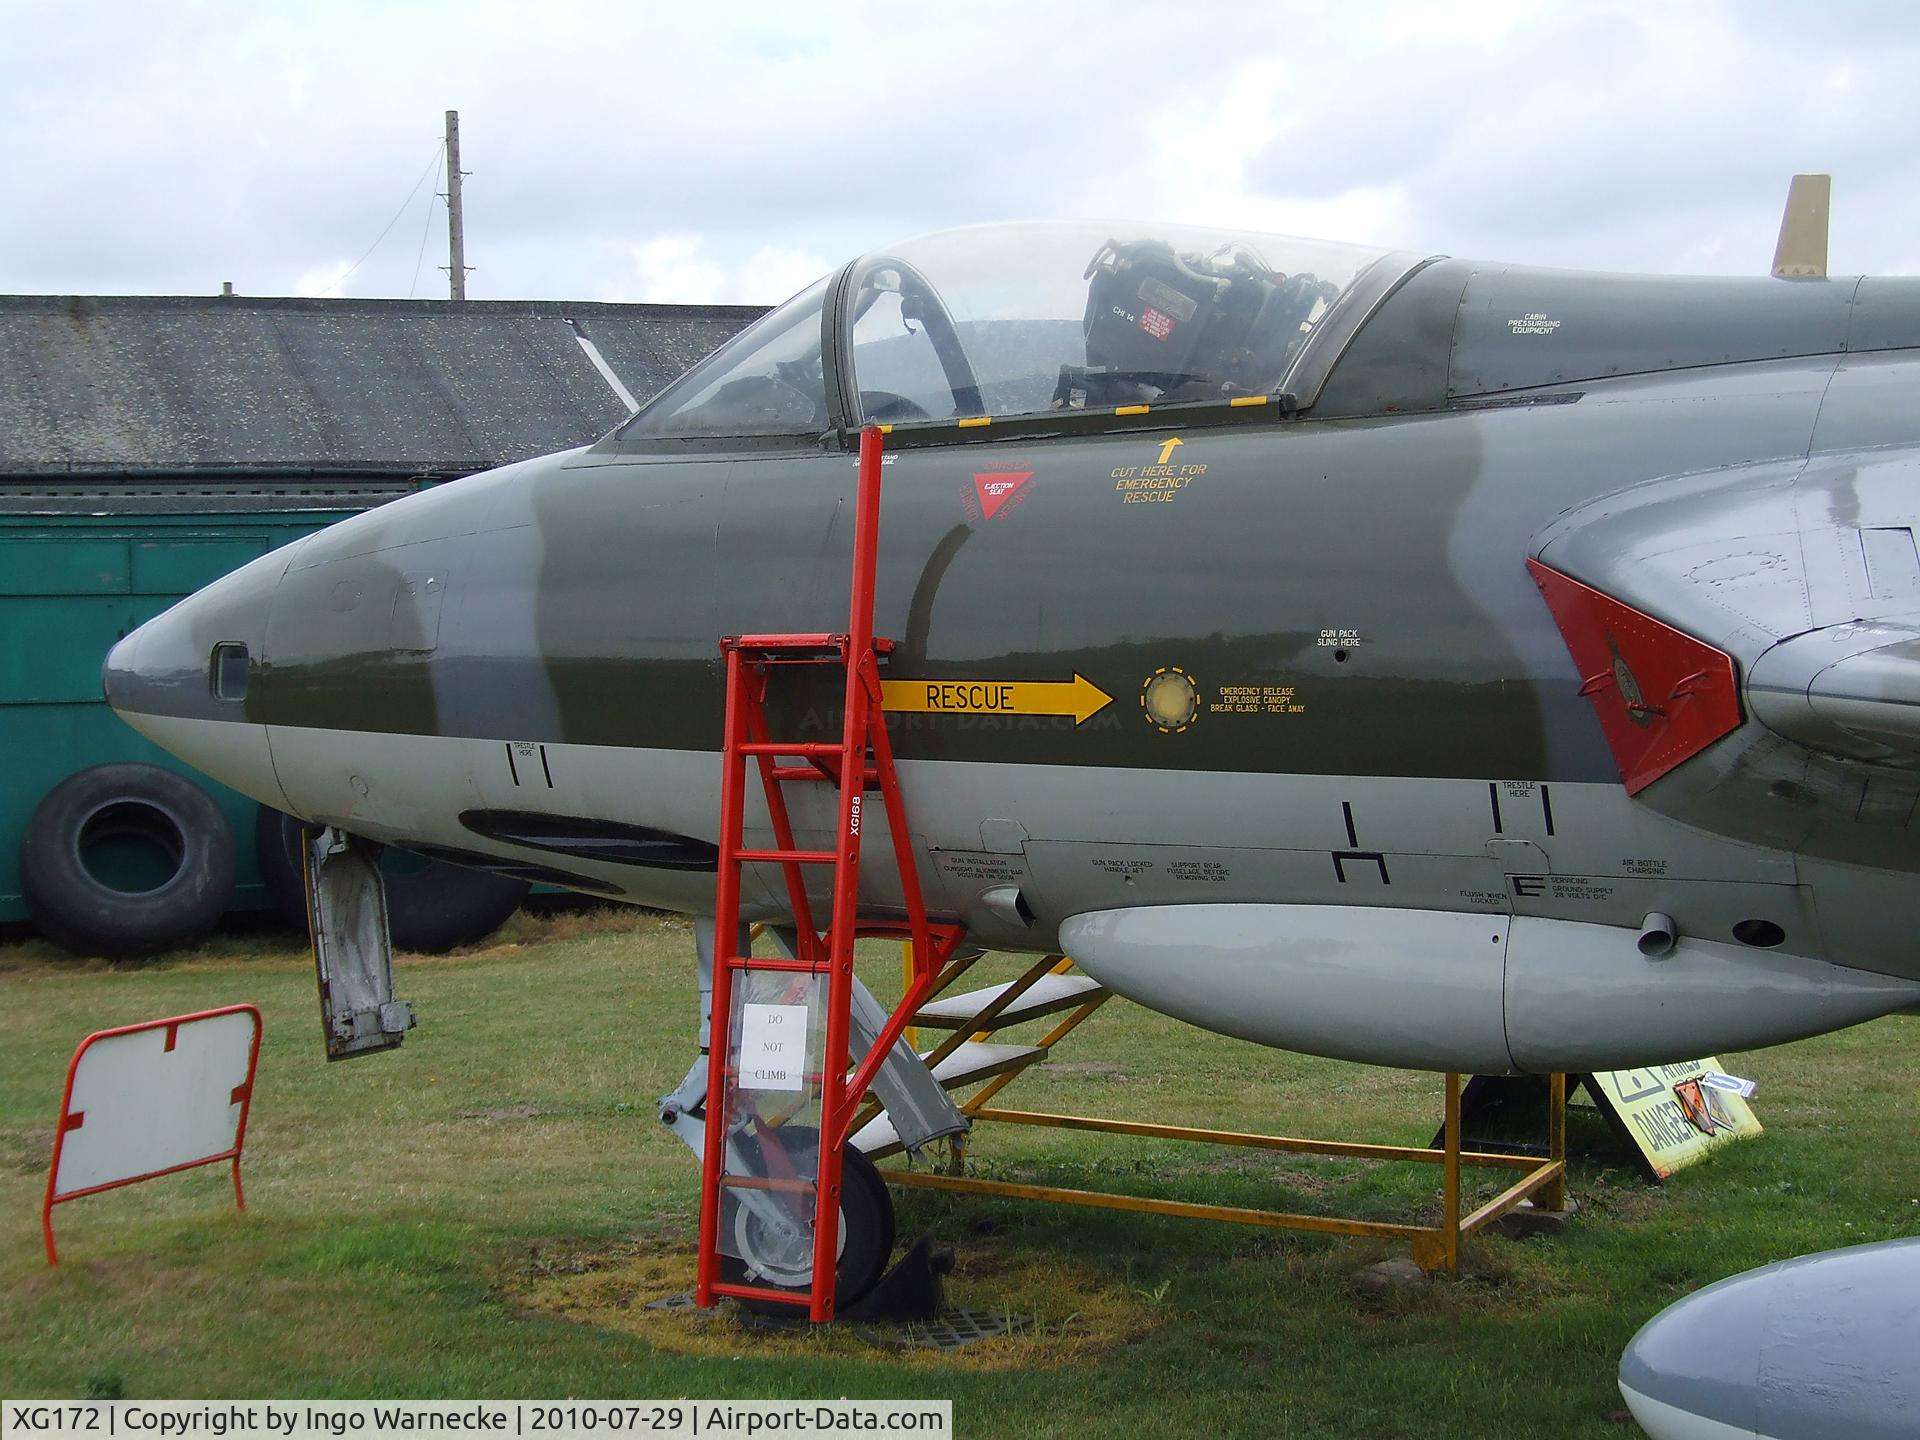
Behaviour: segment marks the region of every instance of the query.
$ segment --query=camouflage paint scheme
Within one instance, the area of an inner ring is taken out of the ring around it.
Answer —
[[[931,904],[997,947],[1073,951],[1116,990],[1209,1027],[1320,1053],[1460,1070],[1614,1068],[1815,1033],[1916,1003],[1912,758],[1840,756],[1785,738],[1755,718],[1631,798],[1564,641],[1525,566],[1530,554],[1733,655],[1742,670],[1791,633],[1723,586],[1696,607],[1686,576],[1635,591],[1683,541],[1711,558],[1753,554],[1752,506],[1827,473],[1825,518],[1785,523],[1825,534],[1863,455],[1904,462],[1920,438],[1920,281],[1633,278],[1400,257],[1365,313],[1311,337],[1319,380],[1298,407],[1180,406],[1139,416],[896,426],[886,464],[876,630],[900,641],[883,673],[916,680],[1089,682],[1112,699],[1089,718],[909,713],[891,723]],[[125,718],[185,758],[267,803],[368,835],[546,867],[598,891],[689,912],[711,907],[712,873],[697,858],[717,834],[722,633],[837,630],[844,624],[855,470],[850,414],[828,435],[728,447],[619,439],[482,474],[347,521],[240,571],[133,635],[108,661],[107,692]],[[632,827],[688,843],[674,866],[608,859],[604,849],[502,840],[499,815]],[[255,666],[244,702],[211,697],[206,660],[216,642],[247,643]],[[1719,494],[1668,525],[1622,520],[1654,482]],[[1771,542],[1755,583],[1809,594],[1807,545]],[[792,739],[838,732],[830,696],[795,694],[785,718]],[[1920,609],[1919,591],[1860,596],[1811,626]],[[1676,916],[1682,938],[1673,956],[1643,956],[1634,941],[1650,911]],[[899,893],[885,863],[866,866],[864,903],[884,910]],[[1031,474],[988,516],[975,477]],[[1920,491],[1912,485],[1872,526],[1911,525]],[[779,918],[776,875],[745,891],[760,916]],[[1732,937],[1746,920],[1776,925],[1784,939],[1760,947]],[[1031,926],[981,900],[1017,886]]]

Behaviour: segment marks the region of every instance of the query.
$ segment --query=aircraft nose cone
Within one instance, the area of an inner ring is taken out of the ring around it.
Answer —
[[[103,691],[112,709],[140,729],[142,717],[173,717],[218,720],[241,720],[250,673],[261,662],[272,595],[290,557],[284,549],[257,559],[190,596],[135,629],[108,652],[102,671]]]
[[[282,809],[285,799],[272,775],[264,727],[249,721],[248,697],[264,658],[268,621],[274,593],[291,557],[284,549],[259,558],[145,622],[111,648],[103,663],[102,684],[106,701],[122,720],[157,744],[219,780]]]
[[[123,715],[137,709],[139,702],[139,681],[135,656],[144,627],[138,628],[112,646],[107,655],[102,669],[102,685],[104,696],[112,708]]]

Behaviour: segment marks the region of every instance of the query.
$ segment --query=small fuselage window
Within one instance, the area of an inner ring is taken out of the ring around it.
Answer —
[[[247,693],[250,665],[249,649],[244,643],[224,642],[213,646],[210,664],[210,682],[213,695],[219,701],[243,701]]]

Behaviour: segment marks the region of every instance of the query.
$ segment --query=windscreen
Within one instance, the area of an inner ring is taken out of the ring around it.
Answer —
[[[872,421],[936,420],[977,415],[1006,416],[1273,393],[1332,304],[1384,251],[1312,240],[1172,227],[1038,224],[984,227],[937,233],[862,259],[849,290],[850,346],[862,417]]]
[[[817,435],[829,426],[822,360],[822,308],[829,279],[824,277],[747,328],[648,403],[617,432],[621,439],[688,438],[704,436]]]

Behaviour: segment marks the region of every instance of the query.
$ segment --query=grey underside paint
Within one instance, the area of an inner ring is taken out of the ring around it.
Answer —
[[[1678,826],[1628,801],[1618,786],[1539,786],[1436,780],[1096,773],[1081,768],[917,764],[903,770],[930,904],[971,924],[983,943],[1039,951],[1064,945],[1113,988],[1160,1010],[1266,1043],[1393,1064],[1474,1070],[1610,1068],[1780,1040],[1857,1021],[1911,1003],[1920,990],[1823,962],[1822,918],[1788,858]],[[347,822],[373,837],[444,845],[558,865],[643,902],[695,913],[712,904],[712,876],[560,857],[458,830],[447,795],[475,793],[477,804],[602,817],[711,837],[719,769],[709,753],[553,746],[519,785],[495,742],[274,729],[274,782],[300,814]],[[1650,962],[1633,947],[1639,918],[1656,909],[1677,916],[1682,939],[1675,955]],[[231,748],[235,726],[172,719],[168,742],[192,758],[196,741]],[[747,877],[748,914],[784,920],[777,873],[756,866]],[[900,896],[889,865],[879,860],[862,871],[868,909],[897,909]],[[1733,927],[1755,917],[1779,924],[1789,941],[1778,953],[1735,944]],[[1085,930],[1091,910],[1140,927],[1121,956]],[[798,843],[827,843],[824,795],[797,801]],[[1036,918],[1029,928],[985,904],[990,891],[1017,886]],[[1895,876],[1866,876],[1882,885],[1877,901],[1845,912],[1870,916],[1902,900]],[[1232,944],[1206,922],[1220,910],[1236,913]],[[749,844],[772,841],[757,805],[748,821]],[[1911,966],[1910,950],[1891,946],[1873,958]],[[878,820],[864,843],[883,856],[887,837]],[[338,793],[354,797],[348,815],[329,810]]]
[[[969,914],[980,892],[1009,882],[1022,886],[1037,917],[1025,947],[1043,949],[1061,919],[1113,905],[1252,900],[1417,906],[1634,924],[1649,908],[1673,912],[1690,933],[1717,935],[1755,909],[1817,949],[1816,918],[1798,891],[1791,859],[1674,824],[1627,801],[1618,786],[1555,786],[1438,779],[1110,772],[1073,767],[906,762],[901,773],[933,901],[949,913]],[[317,814],[344,788],[358,826],[397,833],[424,826],[420,839],[539,857],[458,828],[450,792],[469,805],[602,818],[713,840],[720,766],[711,753],[552,745],[522,774],[499,742],[272,728],[277,780],[296,809]],[[619,882],[632,898],[664,903],[668,888],[711,887],[711,877],[581,861],[588,873]],[[791,800],[800,843],[820,840],[832,827],[827,795],[808,790]],[[898,903],[888,864],[881,860],[862,873],[870,904]],[[759,797],[749,798],[748,836],[769,835]],[[357,773],[368,785],[362,796],[347,783]],[[216,746],[227,726],[201,731]],[[1539,880],[1514,889],[1513,876]]]
[[[1911,1440],[1920,1405],[1920,1240],[1898,1240],[1802,1257],[1730,1277],[1675,1303],[1648,1322],[1627,1346],[1618,1377],[1630,1403],[1637,1394],[1771,1440]]]

